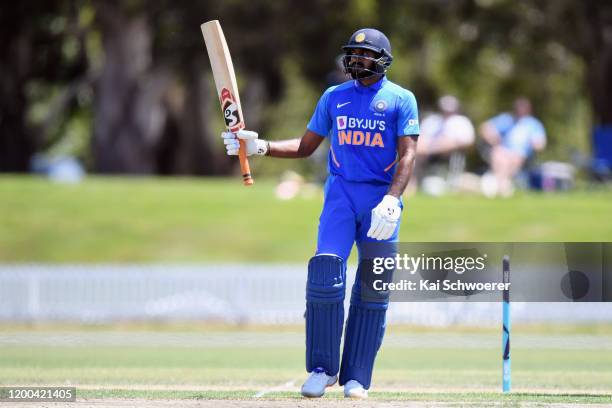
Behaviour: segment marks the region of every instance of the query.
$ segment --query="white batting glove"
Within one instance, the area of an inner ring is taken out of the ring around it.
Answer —
[[[268,146],[267,142],[258,138],[258,133],[253,131],[244,130],[240,130],[236,133],[230,132],[224,132],[220,135],[224,140],[227,152],[227,155],[238,155],[240,144],[238,139],[244,140],[246,145],[246,150],[247,156],[256,155],[265,155],[268,150]]]
[[[401,213],[400,200],[392,195],[385,195],[380,203],[372,210],[371,225],[367,233],[368,237],[378,240],[387,240],[392,236],[398,224]]]

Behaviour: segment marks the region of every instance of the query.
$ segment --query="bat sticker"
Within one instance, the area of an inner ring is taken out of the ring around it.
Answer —
[[[235,99],[229,90],[225,88],[223,88],[220,96],[222,109],[226,126],[230,131],[234,132],[242,128],[242,121]]]

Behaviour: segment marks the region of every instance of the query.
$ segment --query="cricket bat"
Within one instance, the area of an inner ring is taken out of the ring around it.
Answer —
[[[234,132],[245,128],[245,127],[234,69],[230,53],[227,45],[226,40],[218,20],[214,20],[201,24],[201,30],[204,38],[212,69],[213,76],[220,102],[226,126],[229,131]],[[244,185],[248,186],[253,184],[253,179],[251,175],[249,163],[247,158],[245,142],[240,139],[239,159]]]

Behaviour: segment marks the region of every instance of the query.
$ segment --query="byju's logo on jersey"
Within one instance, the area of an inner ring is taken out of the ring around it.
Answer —
[[[336,119],[338,141],[339,145],[362,145],[370,147],[379,147],[383,148],[384,144],[381,133],[386,129],[386,123],[384,120],[364,119],[345,116],[337,116]]]
[[[368,131],[385,131],[386,127],[386,120],[370,119],[366,119],[344,116],[337,116],[337,130],[354,129]]]

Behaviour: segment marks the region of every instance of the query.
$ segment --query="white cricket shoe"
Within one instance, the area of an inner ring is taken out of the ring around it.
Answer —
[[[323,396],[325,392],[326,387],[332,386],[337,382],[338,376],[328,376],[322,368],[317,367],[313,371],[303,385],[301,389],[301,394],[305,397],[314,398]]]
[[[368,390],[364,389],[362,385],[358,381],[354,380],[349,380],[344,386],[344,394],[345,398],[364,399],[368,397]]]

